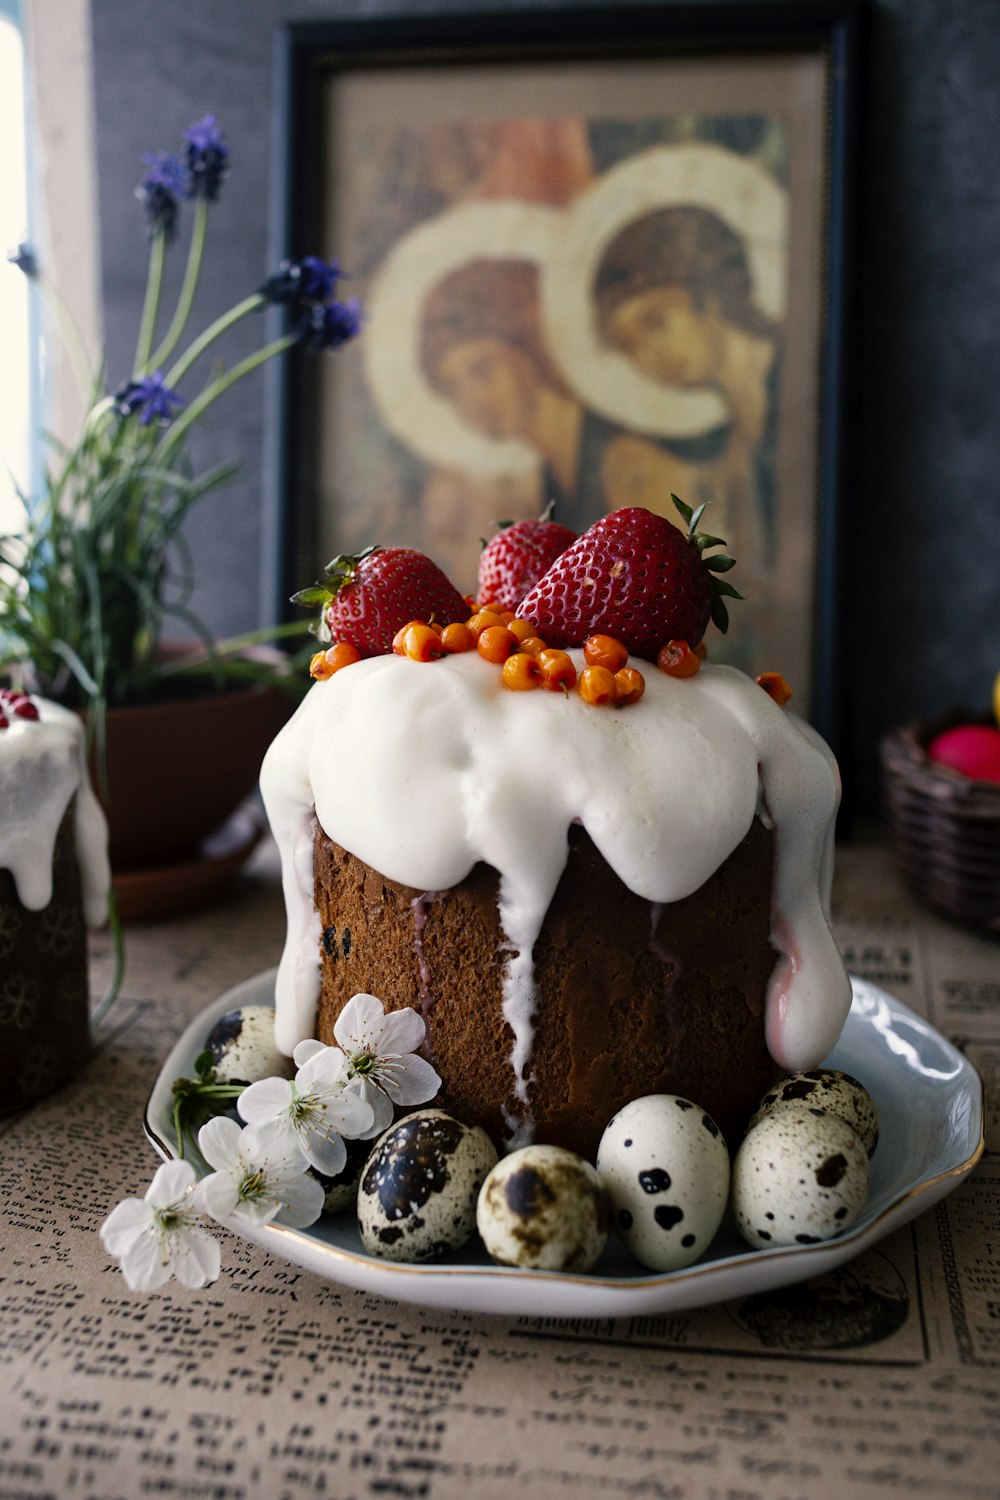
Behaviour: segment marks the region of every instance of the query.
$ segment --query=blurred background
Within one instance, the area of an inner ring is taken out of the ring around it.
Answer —
[[[843,730],[840,749],[850,774],[850,808],[868,814],[878,806],[877,745],[885,729],[959,706],[985,711],[1000,660],[997,614],[1000,553],[1000,319],[1000,204],[995,167],[1000,110],[1000,7],[980,0],[875,0],[866,8],[855,300],[850,313],[855,355],[846,411],[850,482],[841,501],[844,545],[836,619]],[[143,150],[172,145],[191,122],[213,112],[225,130],[234,166],[198,293],[197,326],[261,283],[282,247],[275,220],[282,102],[276,92],[275,31],[288,21],[389,17],[401,1],[209,0],[166,6],[151,0],[0,0],[0,98],[4,146],[0,187],[5,244],[17,243],[27,226],[93,350],[105,344],[110,385],[127,375],[146,278],[145,225],[130,196]],[[200,566],[196,607],[213,630],[230,635],[274,618],[278,515],[274,502],[273,387],[256,375],[224,399],[197,440],[204,463],[240,456],[240,476],[191,516],[187,530]],[[0,289],[5,455],[29,489],[41,459],[29,436],[41,411],[53,431],[71,437],[76,415],[71,384],[54,355],[50,367],[34,364],[25,289],[4,266]],[[482,9],[471,0],[402,6],[408,15],[459,15]],[[585,0],[543,0],[535,9],[570,16],[590,9]],[[254,348],[259,332],[250,319],[232,356]],[[26,154],[17,134],[25,106],[29,123]],[[17,94],[24,46],[27,97]]]

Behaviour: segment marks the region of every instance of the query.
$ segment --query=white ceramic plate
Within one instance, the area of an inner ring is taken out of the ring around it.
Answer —
[[[692,1267],[669,1273],[650,1273],[637,1266],[614,1240],[598,1265],[587,1275],[538,1272],[495,1266],[478,1245],[441,1260],[421,1265],[386,1262],[366,1255],[351,1214],[342,1214],[300,1231],[273,1225],[239,1231],[276,1255],[345,1286],[405,1301],[466,1311],[518,1315],[613,1317],[680,1310],[766,1291],[826,1273],[919,1214],[953,1189],[975,1164],[983,1150],[983,1094],[980,1076],[957,1049],[908,1007],[871,983],[853,978],[853,1006],[841,1039],[825,1063],[858,1077],[873,1095],[881,1120],[881,1139],[872,1161],[872,1187],[864,1214],[849,1231],[832,1243],[752,1252],[735,1234],[719,1233],[708,1255]],[[164,1159],[176,1155],[171,1114],[171,1085],[176,1078],[189,1075],[215,1020],[241,1005],[273,1003],[273,970],[237,986],[204,1010],[185,1031],[168,1058],[151,1093],[143,1125],[149,1140]]]

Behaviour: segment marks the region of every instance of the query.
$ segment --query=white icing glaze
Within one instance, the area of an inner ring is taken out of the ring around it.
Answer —
[[[827,922],[834,822],[840,785],[831,753],[815,733],[734,668],[706,665],[695,678],[680,682],[647,666],[643,700],[623,710],[593,708],[575,694],[511,692],[502,686],[499,669],[470,652],[423,665],[390,655],[364,660],[315,685],[265,755],[260,784],[282,860],[289,928],[276,988],[278,1046],[289,1052],[313,1031],[320,979],[318,919],[313,909],[312,812],[330,837],[389,878],[422,891],[442,891],[460,882],[481,859],[500,874],[499,914],[509,950],[503,1010],[514,1032],[513,1062],[520,1105],[526,1102],[532,1050],[532,950],[567,859],[569,825],[579,821],[626,886],[654,904],[676,901],[699,889],[741,841],[759,811],[776,833],[771,939],[780,953],[769,987],[766,1018],[768,1045],[777,1062],[792,1071],[817,1065],[832,1047],[846,1018],[852,992]]]
[[[52,864],[56,837],[70,800],[76,794],[75,823],[76,850],[80,867],[84,914],[88,925],[99,928],[107,919],[107,903],[110,884],[106,821],[91,786],[87,770],[84,727],[80,718],[69,710],[41,698],[31,698],[40,715],[37,722],[9,715],[9,727],[0,730],[0,867],[11,870],[19,900],[28,910],[41,910],[52,898]]]

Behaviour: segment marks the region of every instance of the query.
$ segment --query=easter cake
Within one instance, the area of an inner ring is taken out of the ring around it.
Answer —
[[[8,689],[0,689],[0,1078],[4,1107],[19,1108],[62,1083],[76,1071],[87,1049],[89,998],[85,928],[105,922],[110,878],[105,820],[90,785],[85,764],[83,724],[78,716],[53,703]]]
[[[502,1150],[536,1139],[593,1157],[603,1129],[620,1108],[639,1095],[668,1092],[697,1099],[733,1141],[778,1073],[817,1066],[834,1044],[850,1007],[850,987],[827,923],[838,779],[833,756],[813,731],[743,673],[693,655],[713,605],[701,539],[643,511],[614,512],[559,556],[504,625],[495,651],[481,613],[462,626],[468,607],[447,583],[402,591],[390,629],[374,641],[335,602],[324,609],[338,668],[315,685],[265,757],[260,785],[282,860],[288,927],[276,988],[276,1040],[286,1053],[307,1036],[330,1042],[339,1011],[356,992],[374,993],[389,1010],[411,1005],[427,1022],[427,1055],[442,1078],[440,1106],[484,1128]],[[594,670],[592,643],[610,639],[629,668]],[[473,631],[472,649],[439,647],[442,625]],[[573,573],[581,547],[601,599]],[[624,615],[613,595],[624,572],[633,588]],[[530,661],[573,675],[550,685]],[[634,608],[637,590],[662,617]],[[544,690],[513,690],[517,673]],[[694,620],[683,612],[691,593],[698,595]],[[657,559],[664,527],[668,557]]]

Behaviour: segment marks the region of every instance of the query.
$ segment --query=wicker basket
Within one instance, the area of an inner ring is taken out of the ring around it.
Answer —
[[[973,779],[927,760],[926,746],[945,729],[970,720],[968,716],[955,715],[945,721],[896,729],[882,740],[881,753],[886,810],[894,848],[906,883],[928,905],[960,922],[1000,936],[1000,784]]]

